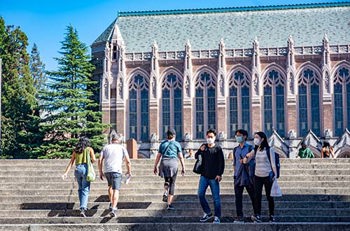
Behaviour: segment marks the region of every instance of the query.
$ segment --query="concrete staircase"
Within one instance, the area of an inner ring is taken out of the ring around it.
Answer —
[[[174,204],[176,211],[166,211],[166,203],[161,201],[163,189],[163,181],[160,177],[153,175],[153,166],[154,160],[132,160],[133,176],[129,184],[123,184],[118,207],[118,218],[109,218],[107,190],[107,183],[98,179],[92,183],[88,206],[89,210],[86,218],[79,217],[79,201],[77,195],[77,185],[74,179],[74,170],[71,171],[68,179],[64,180],[60,178],[69,160],[0,160],[0,230],[109,230],[245,230],[350,230],[350,159],[281,159],[281,175],[279,182],[283,192],[283,197],[276,199],[275,211],[277,223],[267,223],[255,224],[250,222],[249,217],[252,213],[252,207],[247,195],[244,196],[244,213],[246,217],[246,224],[233,224],[233,218],[236,214],[235,209],[231,162],[227,159],[225,174],[221,184],[222,206],[222,222],[219,226],[210,223],[200,224],[199,219],[203,214],[196,196],[199,176],[191,172],[195,160],[186,160],[187,174],[183,177],[178,175],[176,194]],[[262,213],[263,218],[266,222],[268,212],[265,197],[264,197]],[[213,209],[211,195],[209,200]]]

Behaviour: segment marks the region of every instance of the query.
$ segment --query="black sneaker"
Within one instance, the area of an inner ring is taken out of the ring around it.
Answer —
[[[200,222],[205,222],[212,218],[213,217],[212,213],[206,214],[206,212],[200,220]]]
[[[276,222],[274,215],[270,215],[269,218],[269,222]]]
[[[242,216],[238,216],[234,221],[234,223],[241,224],[245,223],[244,222],[244,218]]]
[[[170,204],[170,205],[167,206],[167,210],[175,210],[174,206]]]
[[[166,193],[164,193],[163,196],[162,200],[163,202],[167,202],[168,201],[168,197]]]
[[[262,221],[259,215],[253,215],[252,214],[251,219],[254,223],[261,223]]]

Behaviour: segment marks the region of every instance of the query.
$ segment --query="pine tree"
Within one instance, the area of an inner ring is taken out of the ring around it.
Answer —
[[[37,103],[35,98],[36,90],[34,87],[29,68],[29,56],[26,49],[28,45],[27,35],[18,28],[11,26],[5,26],[5,21],[0,17],[0,57],[3,63],[2,72],[2,132],[2,150],[1,157],[20,158],[29,158],[32,150],[31,146],[34,123],[33,122],[33,118]]]
[[[95,67],[91,64],[86,45],[79,41],[78,33],[72,26],[68,26],[67,29],[60,53],[62,57],[56,59],[58,63],[58,71],[48,72],[49,79],[47,88],[42,97],[44,103],[42,106],[47,114],[41,124],[41,128],[45,133],[45,141],[41,148],[44,155],[42,158],[66,158],[70,156],[73,147],[80,136],[86,136],[90,139],[92,146],[96,151],[100,150],[104,142],[103,130],[108,127],[101,122],[101,112],[92,109],[97,107],[98,103],[92,100],[93,95],[92,88],[97,84],[92,79],[92,73]]]
[[[42,90],[43,90],[46,81],[45,64],[43,64],[42,60],[41,62],[40,53],[36,44],[34,42],[34,44],[31,51],[30,62],[30,69],[32,77],[34,81],[34,86],[37,90],[38,92]]]

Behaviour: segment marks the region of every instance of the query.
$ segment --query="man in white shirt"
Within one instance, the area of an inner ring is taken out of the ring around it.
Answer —
[[[106,177],[108,184],[108,193],[110,201],[111,217],[116,217],[118,198],[119,200],[119,192],[121,184],[122,176],[122,163],[124,158],[127,167],[127,171],[126,176],[131,177],[131,164],[128,152],[123,146],[119,144],[121,140],[121,137],[117,135],[112,135],[111,144],[106,145],[101,152],[100,157],[98,163],[100,179],[102,180]]]

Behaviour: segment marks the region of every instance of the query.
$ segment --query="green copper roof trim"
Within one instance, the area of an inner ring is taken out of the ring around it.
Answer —
[[[300,9],[305,9],[329,7],[350,7],[350,2],[335,2],[333,3],[319,3],[301,4],[281,5],[261,6],[239,7],[214,8],[195,9],[171,10],[147,11],[141,11],[119,12],[117,13],[117,17],[143,16],[160,15],[166,15],[189,14],[202,14],[215,13],[238,12],[263,11],[274,10]]]

